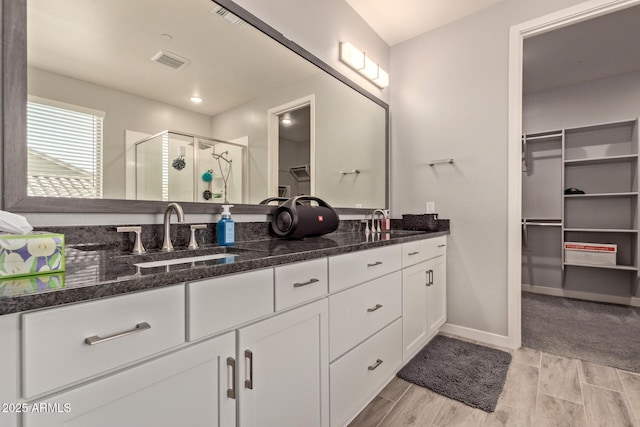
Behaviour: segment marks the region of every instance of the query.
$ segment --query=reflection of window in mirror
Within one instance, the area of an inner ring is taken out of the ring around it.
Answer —
[[[101,198],[103,189],[103,160],[102,155],[103,133],[103,120],[106,113],[79,106],[59,102],[37,97],[29,97],[27,104],[28,196],[90,198]]]

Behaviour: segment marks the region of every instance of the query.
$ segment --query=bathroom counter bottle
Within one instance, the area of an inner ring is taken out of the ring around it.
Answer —
[[[218,245],[223,246],[232,246],[235,242],[235,224],[231,217],[229,209],[234,205],[222,205],[223,211],[220,219],[217,224],[217,241]]]

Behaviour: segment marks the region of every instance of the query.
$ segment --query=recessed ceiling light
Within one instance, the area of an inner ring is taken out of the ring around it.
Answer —
[[[292,119],[288,118],[283,118],[281,121],[282,124],[286,125],[290,125],[292,123]]]
[[[197,96],[193,96],[189,99],[193,102],[196,103],[202,103],[203,101],[203,99]]]

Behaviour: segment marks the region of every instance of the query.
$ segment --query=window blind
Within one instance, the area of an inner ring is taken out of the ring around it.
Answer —
[[[27,105],[28,184],[29,196],[101,198],[103,190],[103,117],[83,111],[82,107],[78,107],[77,111],[59,106],[29,101]]]

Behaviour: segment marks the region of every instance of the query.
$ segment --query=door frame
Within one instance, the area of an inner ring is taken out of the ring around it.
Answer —
[[[527,38],[634,6],[640,5],[640,0],[590,0],[572,7],[537,18],[511,27],[509,37],[508,140],[507,152],[508,162],[507,198],[508,202],[507,223],[507,267],[508,347],[515,349],[521,347],[521,261],[522,257],[521,246],[522,167],[521,154],[522,108],[523,39]]]
[[[279,115],[308,106],[310,110],[310,195],[315,195],[316,190],[315,157],[315,95],[311,94],[306,96],[275,107],[269,109],[267,113],[268,138],[267,141],[267,197],[278,197],[279,151]]]

